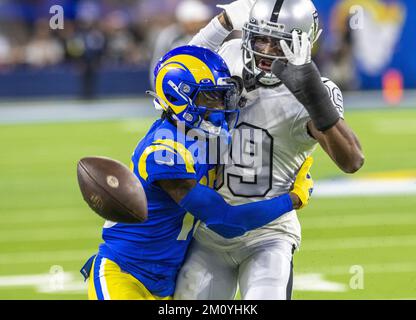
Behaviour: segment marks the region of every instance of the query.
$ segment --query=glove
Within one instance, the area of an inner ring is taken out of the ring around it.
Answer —
[[[298,66],[310,63],[311,61],[311,44],[308,38],[308,36],[304,31],[301,37],[301,43],[299,39],[298,32],[294,30],[292,33],[293,53],[287,44],[286,41],[282,40],[280,42],[281,47],[289,63]]]
[[[278,77],[297,99],[307,110],[316,128],[321,131],[324,131],[336,124],[340,117],[333,104],[326,88],[321,79],[321,76],[316,66],[311,60],[311,44],[306,33],[302,33],[302,40],[301,44],[297,31],[293,31],[292,35],[293,47],[293,53],[283,39],[279,42],[288,62],[287,64],[278,59],[273,62],[272,67],[272,72]]]
[[[314,183],[309,172],[311,167],[313,163],[313,159],[310,155],[302,165],[296,177],[293,188],[292,192],[298,196],[302,203],[300,209],[307,205],[312,194],[313,190]]]
[[[249,22],[249,16],[251,9],[255,2],[255,0],[238,0],[229,4],[221,5],[217,5],[217,7],[223,9],[226,13],[226,14],[232,25],[234,30],[241,31],[245,23]]]

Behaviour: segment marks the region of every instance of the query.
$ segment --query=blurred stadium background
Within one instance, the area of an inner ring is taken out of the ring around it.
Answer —
[[[150,87],[151,69],[157,59],[171,47],[186,43],[198,29],[219,12],[214,5],[228,1],[144,0],[61,1],[57,0],[2,0],[0,6],[0,190],[0,299],[86,299],[85,285],[78,271],[86,259],[96,251],[103,221],[87,209],[79,194],[75,172],[77,160],[86,155],[106,155],[127,162],[137,142],[158,115],[143,92]],[[295,257],[295,299],[416,299],[416,293],[416,103],[416,66],[415,51],[416,20],[409,18],[416,9],[414,0],[315,0],[324,32],[313,54],[323,74],[338,83],[345,93],[346,119],[361,139],[366,156],[366,164],[360,172],[352,176],[343,175],[319,149],[316,153],[313,174],[316,181],[315,196],[310,206],[300,213],[303,230],[303,245]],[[65,12],[64,29],[50,29],[50,7],[60,4]]]

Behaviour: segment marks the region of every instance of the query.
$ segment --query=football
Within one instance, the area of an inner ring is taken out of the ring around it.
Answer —
[[[77,174],[79,186],[83,197],[91,209],[103,218],[114,222],[129,223],[140,223],[146,221],[148,212],[146,195],[139,180],[125,165],[118,161],[104,157],[86,157],[79,160],[77,167]]]

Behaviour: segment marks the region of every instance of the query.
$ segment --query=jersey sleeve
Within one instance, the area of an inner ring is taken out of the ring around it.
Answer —
[[[302,107],[301,111],[298,114],[292,127],[292,135],[298,142],[306,144],[311,145],[316,143],[316,141],[308,132],[307,124],[311,119],[306,109]],[[321,78],[327,90],[333,105],[333,106],[337,111],[340,117],[344,120],[344,109],[343,96],[341,91],[337,85],[333,82],[327,78]]]
[[[218,52],[219,55],[223,58],[227,65],[232,76],[237,76],[243,79],[243,73],[244,65],[241,56],[241,39],[232,39],[223,43]]]
[[[140,177],[147,182],[151,184],[152,183],[159,180],[178,179],[196,179],[196,175],[195,171],[193,158],[191,154],[182,144],[170,140],[164,143],[156,142],[153,143],[144,149],[138,160],[137,169]]]

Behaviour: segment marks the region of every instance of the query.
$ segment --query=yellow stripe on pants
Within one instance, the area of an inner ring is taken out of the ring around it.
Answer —
[[[94,268],[97,258],[95,258],[91,271],[88,284],[88,300],[97,300],[98,295],[96,291],[97,289],[94,283],[94,279],[100,281],[100,283],[105,283],[105,287],[101,286],[103,290],[107,290],[106,294],[102,293],[100,295],[109,297],[112,300],[172,300],[170,296],[162,298],[154,295],[148,291],[146,287],[137,279],[130,274],[123,271],[120,268],[116,263],[108,259],[102,259],[102,266],[98,269],[102,270],[101,275],[94,274]]]

